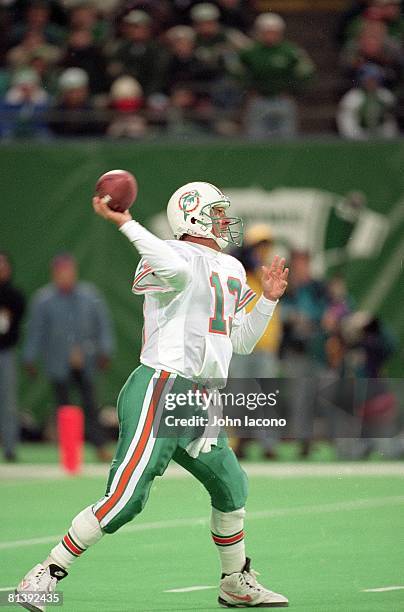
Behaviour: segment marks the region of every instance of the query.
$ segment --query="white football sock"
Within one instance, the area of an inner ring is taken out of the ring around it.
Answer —
[[[71,527],[60,543],[55,546],[51,551],[49,557],[42,563],[46,567],[53,563],[65,569],[67,569],[87,548],[100,540],[103,535],[103,533],[98,520],[95,516],[92,510],[92,505],[82,511],[73,519]]]
[[[242,508],[232,512],[224,513],[212,507],[211,522],[211,528],[212,538],[217,547],[221,562],[223,575],[241,571],[245,564],[246,559],[245,554],[244,533],[243,529],[244,525],[245,509]]]

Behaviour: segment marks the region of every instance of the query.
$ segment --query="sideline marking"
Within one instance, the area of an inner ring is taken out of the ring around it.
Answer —
[[[404,586],[391,586],[387,587],[384,587],[368,589],[362,589],[362,592],[383,592],[399,590],[403,590],[404,588]]]
[[[377,462],[363,463],[345,461],[324,464],[320,463],[305,464],[288,462],[275,464],[247,462],[240,462],[249,476],[256,477],[309,477],[320,476],[324,477],[337,476],[404,476],[404,462],[400,461]],[[89,464],[84,466],[83,470],[78,476],[71,476],[63,472],[57,464],[36,464],[8,465],[0,464],[0,481],[8,480],[7,485],[20,484],[19,480],[47,480],[73,481],[85,477],[108,477],[109,466],[105,465]],[[164,479],[179,479],[193,477],[187,471],[178,465],[171,464],[163,475]]]
[[[166,590],[162,591],[165,593],[181,593],[197,591],[211,589],[217,588],[217,586],[192,586],[190,587],[179,588]]]

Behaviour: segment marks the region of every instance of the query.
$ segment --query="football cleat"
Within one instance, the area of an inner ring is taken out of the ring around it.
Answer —
[[[56,565],[52,564],[46,567],[41,564],[39,564],[29,571],[16,588],[16,594],[22,596],[30,594],[52,594],[56,589],[58,581],[67,576],[67,571]],[[46,608],[46,603],[31,603],[28,601],[23,601],[23,596],[19,602],[20,606],[33,612],[45,612]]]
[[[222,577],[220,584],[220,589],[218,601],[221,606],[231,608],[240,608],[255,607],[259,608],[280,607],[287,607],[289,602],[287,598],[282,595],[269,590],[259,584],[256,578],[258,573],[249,568],[251,560],[247,557],[245,565],[241,572],[236,572]]]

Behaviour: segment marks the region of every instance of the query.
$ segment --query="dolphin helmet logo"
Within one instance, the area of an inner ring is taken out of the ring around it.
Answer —
[[[179,208],[183,211],[184,215],[184,220],[186,220],[187,216],[191,213],[197,209],[200,203],[200,193],[196,190],[191,190],[193,191],[186,192],[180,196],[179,203]]]

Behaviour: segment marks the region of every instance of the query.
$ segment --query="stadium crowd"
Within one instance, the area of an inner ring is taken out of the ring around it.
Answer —
[[[296,101],[305,89],[316,87],[315,66],[307,52],[288,37],[287,20],[267,9],[265,3],[245,0],[218,0],[214,2],[196,2],[191,0],[147,1],[8,0],[0,3],[0,134],[1,138],[34,137],[46,139],[55,136],[84,137],[105,135],[114,138],[142,138],[165,133],[171,136],[186,137],[209,135],[226,136],[242,135],[254,140],[294,136],[300,131]],[[363,138],[374,135],[390,138],[398,133],[394,109],[403,63],[402,43],[403,23],[400,4],[393,0],[374,0],[359,3],[341,19],[339,41],[342,45],[340,74],[355,86],[342,98],[337,117],[338,131],[347,138]]]

